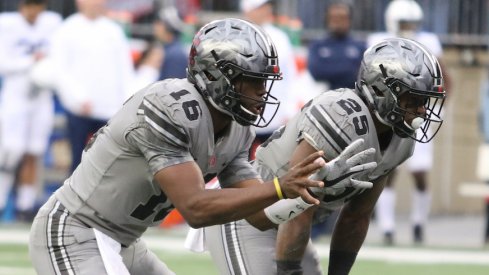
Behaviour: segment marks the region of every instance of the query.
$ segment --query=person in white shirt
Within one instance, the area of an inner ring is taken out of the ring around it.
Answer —
[[[133,65],[130,55],[130,48],[122,28],[105,16],[106,0],[76,0],[78,12],[68,17],[53,38],[53,48],[51,58],[56,78],[56,87],[63,105],[67,109],[68,135],[71,145],[72,161],[71,170],[73,171],[80,161],[84,147],[90,135],[106,124],[107,120],[121,107],[123,103],[135,90],[135,74]],[[157,79],[157,70],[153,79]]]
[[[433,33],[421,30],[420,26],[423,19],[423,12],[420,6],[416,1],[410,0],[393,0],[387,7],[385,13],[386,32],[372,33],[367,38],[367,46],[373,45],[383,40],[394,37],[400,37],[412,39],[427,47],[438,59],[442,68],[443,73],[445,90],[449,93],[451,85],[450,77],[442,61],[443,49],[440,41],[437,35]],[[431,200],[431,196],[428,190],[427,176],[433,165],[433,142],[427,143],[417,143],[412,157],[407,160],[407,168],[413,177],[416,189],[412,196],[411,213],[411,221],[413,225],[413,242],[418,243],[424,242],[423,230],[429,215]],[[391,177],[378,200],[376,210],[376,218],[380,227],[384,234],[384,242],[389,245],[392,245],[394,241],[395,221],[395,206],[396,198],[394,189],[392,185],[393,177]]]
[[[256,128],[256,138],[254,147],[265,141],[270,135],[298,111],[298,107],[296,106],[295,102],[298,97],[293,95],[294,82],[298,75],[297,68],[295,62],[293,48],[290,40],[286,33],[277,27],[273,25],[274,14],[273,13],[273,2],[268,0],[241,0],[240,5],[246,20],[250,21],[262,27],[270,37],[276,46],[278,54],[280,58],[280,67],[283,74],[283,80],[275,83],[272,89],[275,95],[280,102],[280,106],[274,118],[268,126],[263,128]],[[273,112],[272,107],[264,111],[267,112]],[[254,154],[252,151],[252,158]]]
[[[37,62],[44,58],[49,48],[49,40],[51,35],[60,24],[62,20],[61,16],[51,11],[45,11],[47,0],[21,0],[17,12],[0,13],[0,76],[4,79],[0,96],[0,212],[4,210],[10,192],[13,186],[18,171],[18,185],[16,203],[16,215],[19,220],[28,220],[32,217],[37,195],[37,189],[36,184],[39,180],[38,162],[46,150],[51,132],[54,118],[53,101],[52,94],[34,85],[30,79],[30,71]]]

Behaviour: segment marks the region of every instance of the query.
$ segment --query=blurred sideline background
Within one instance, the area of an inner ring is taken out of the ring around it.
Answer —
[[[460,185],[469,182],[478,182],[475,171],[477,164],[477,150],[482,141],[478,128],[479,94],[481,82],[487,78],[488,52],[489,0],[420,0],[419,2],[425,12],[423,28],[436,33],[442,41],[445,53],[444,60],[452,76],[453,86],[445,115],[445,123],[435,140],[435,165],[430,174],[430,183],[433,196],[432,209],[432,216],[482,216],[484,205],[483,197],[465,196],[460,193]],[[181,40],[188,46],[195,31],[203,24],[211,20],[226,17],[243,17],[239,10],[239,1],[183,0],[108,0],[109,16],[120,23],[131,42],[134,60],[138,59],[151,36],[152,32],[150,15],[155,7],[176,6],[181,13],[186,24]],[[311,0],[284,0],[277,2],[276,10],[277,14],[276,23],[288,33],[294,46],[298,68],[301,73],[305,74],[307,42],[324,34],[323,13],[329,1]],[[52,135],[50,148],[44,159],[44,168],[39,205],[59,186],[66,177],[70,163],[69,146],[66,140],[65,118],[62,107],[58,105],[57,110],[56,126]],[[369,33],[384,30],[384,10],[389,0],[354,0],[353,33],[361,38],[365,38]],[[65,17],[75,12],[75,0],[49,0],[48,9],[58,12]],[[410,177],[401,169],[395,187],[402,194],[412,194],[406,190],[413,188]],[[409,211],[410,196],[398,196],[397,211],[401,216]],[[16,11],[18,0],[1,0],[0,11]],[[4,221],[13,220],[12,213],[6,212],[3,217]],[[473,226],[482,227],[481,221],[475,218]],[[317,87],[304,85],[312,90]],[[167,221],[168,226],[172,226],[172,221]]]

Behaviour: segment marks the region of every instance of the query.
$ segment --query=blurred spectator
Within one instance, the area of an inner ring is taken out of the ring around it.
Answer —
[[[200,0],[201,5],[203,9],[214,11],[234,11],[238,9],[239,1],[240,0]]]
[[[192,16],[202,9],[201,4],[201,0],[178,0],[173,3],[183,18],[187,18],[188,16]]]
[[[68,17],[53,38],[53,49],[50,57],[53,63],[57,89],[62,103],[67,110],[68,138],[71,144],[72,161],[71,170],[73,171],[80,162],[84,146],[89,137],[102,126],[106,124],[107,120],[118,110],[123,103],[137,88],[142,88],[136,77],[130,54],[129,44],[120,26],[104,16],[106,5],[106,0],[76,0],[78,12]],[[150,70],[143,71],[150,74],[142,83],[157,78],[157,71],[152,76]]]
[[[308,68],[311,74],[316,81],[323,81],[328,83],[330,89],[345,88],[354,88],[355,83],[359,66],[363,56],[366,46],[365,42],[352,37],[350,33],[352,10],[350,5],[343,2],[336,1],[329,5],[325,13],[325,24],[328,35],[323,39],[314,41],[309,45]]]
[[[481,146],[479,154],[485,154],[489,153],[489,81],[487,78],[481,88],[480,105],[480,128],[482,135],[483,139],[483,143]],[[489,197],[486,197],[485,202],[486,203],[485,218],[486,221],[484,235],[484,241],[486,245],[489,245]],[[487,171],[487,167],[483,167],[484,164],[480,163],[478,165],[479,169],[478,173],[479,178],[485,181],[489,184],[489,178],[486,176],[489,174]],[[489,156],[485,155],[479,155],[479,161],[485,161],[489,160]]]
[[[444,79],[444,88],[449,94],[451,81],[447,70],[442,61],[443,51],[439,38],[433,33],[420,30],[420,26],[423,19],[423,11],[417,2],[413,0],[393,0],[387,7],[385,14],[385,21],[387,32],[378,33],[374,33],[369,36],[367,40],[368,46],[375,44],[386,38],[397,36],[412,39],[422,44],[432,52],[437,57],[442,68]],[[433,142],[427,143],[417,143],[415,149],[411,158],[406,161],[408,170],[413,177],[416,189],[412,197],[411,212],[411,218],[413,226],[413,239],[415,243],[419,243],[423,242],[424,236],[424,227],[428,219],[431,203],[431,195],[428,190],[427,176],[433,165]],[[391,176],[378,200],[376,208],[376,218],[380,227],[384,233],[384,240],[386,244],[393,244],[394,239],[395,219],[395,204],[396,198],[393,186],[394,176]]]
[[[163,59],[160,70],[159,75],[160,80],[168,78],[186,78],[186,69],[188,61],[188,54],[180,40],[180,36],[184,28],[184,24],[175,8],[164,8],[158,13],[157,18],[153,23],[154,35],[157,41],[162,44],[163,54]]]
[[[0,212],[4,211],[10,191],[17,176],[18,180],[16,205],[16,215],[19,220],[30,220],[33,216],[37,193],[36,185],[39,181],[39,162],[46,151],[54,120],[53,98],[51,93],[33,84],[30,79],[30,71],[37,62],[43,59],[49,49],[49,38],[62,21],[61,15],[46,10],[46,0],[23,0],[19,2],[18,12],[8,12],[0,15],[0,74],[4,80],[3,86],[0,95],[0,120]]]
[[[297,109],[295,100],[297,97],[291,94],[295,92],[291,89],[297,76],[297,70],[294,57],[294,52],[289,38],[285,32],[273,25],[274,18],[273,9],[273,1],[261,0],[241,0],[240,5],[246,19],[262,27],[270,36],[276,47],[279,58],[279,65],[283,74],[283,80],[274,82],[271,94],[277,98],[281,103],[275,117],[267,127],[261,128],[256,128],[256,140],[253,149],[268,138],[275,130],[286,122],[290,116],[296,113]],[[273,108],[269,107],[265,109],[265,117],[271,117],[270,114],[276,110]],[[252,152],[250,157],[254,158],[254,152]]]
[[[366,43],[353,37],[350,33],[352,13],[352,7],[347,2],[336,1],[327,6],[325,13],[325,27],[327,31],[327,36],[319,40],[314,41],[309,45],[308,66],[309,71],[315,80],[320,82],[324,82],[328,85],[329,89],[348,88],[354,88],[359,67],[366,47]],[[339,211],[336,211],[323,222],[313,225],[311,236],[313,239],[318,237],[321,233],[331,233]]]

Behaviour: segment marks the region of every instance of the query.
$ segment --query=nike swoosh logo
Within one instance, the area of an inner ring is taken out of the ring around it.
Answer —
[[[351,172],[349,173],[348,173],[335,179],[329,181],[327,180],[323,180],[325,188],[326,187],[330,187],[334,185],[348,177],[356,173],[357,172]]]
[[[296,213],[294,211],[290,211],[289,214],[288,218],[289,218],[294,214]]]

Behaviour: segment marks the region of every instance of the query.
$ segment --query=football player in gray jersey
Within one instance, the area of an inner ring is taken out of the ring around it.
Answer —
[[[264,184],[248,161],[248,150],[255,136],[251,126],[265,126],[271,120],[262,116],[264,108],[278,107],[278,102],[269,93],[272,83],[281,78],[275,47],[266,34],[256,25],[237,19],[225,19],[211,22],[201,28],[194,38],[189,58],[187,79],[169,79],[153,84],[133,95],[107,124],[99,130],[86,147],[80,165],[39,211],[32,225],[29,244],[30,257],[38,274],[174,274],[146,246],[139,238],[148,227],[159,223],[171,209],[177,208],[192,227],[201,227],[244,218],[256,212],[263,222],[260,226],[271,225],[261,210],[280,199],[301,197],[306,203],[319,204],[319,200],[310,194],[307,187],[322,187],[324,182],[308,178],[311,174],[325,165],[321,152],[314,152],[289,171]],[[223,184],[246,189],[204,190],[204,182],[216,175]]]
[[[420,44],[411,40],[392,38],[375,45],[365,52],[359,72],[355,89],[339,89],[326,92],[316,97],[303,107],[302,111],[276,132],[258,149],[254,164],[264,181],[283,174],[309,154],[318,150],[325,151],[325,160],[336,160],[344,148],[358,143],[358,138],[364,140],[359,149],[375,148],[375,153],[368,158],[378,164],[374,169],[353,170],[341,177],[344,171],[335,166],[321,178],[325,183],[320,205],[312,207],[305,205],[295,211],[303,213],[288,221],[276,218],[276,205],[283,204],[294,200],[283,200],[265,209],[267,216],[279,226],[262,232],[254,228],[245,220],[205,228],[204,240],[221,274],[322,274],[318,258],[310,240],[311,224],[324,218],[334,209],[342,208],[333,233],[329,261],[328,275],[344,275],[349,273],[367,233],[370,218],[377,199],[390,172],[412,154],[416,141],[427,142],[432,139],[441,125],[440,110],[445,98],[442,74],[437,59]],[[373,182],[373,186],[352,183],[353,178],[362,182]],[[350,181],[350,185],[340,184],[344,181]],[[422,133],[416,138],[416,131]]]

